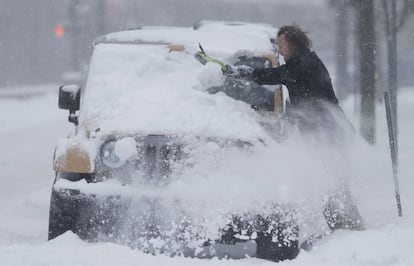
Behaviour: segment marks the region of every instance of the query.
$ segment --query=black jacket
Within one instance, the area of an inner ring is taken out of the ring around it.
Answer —
[[[328,102],[337,105],[338,101],[333,90],[331,79],[325,66],[315,53],[308,49],[298,55],[290,59],[283,65],[276,68],[264,69],[255,69],[253,72],[253,80],[260,84],[282,84],[286,86],[289,92],[290,101],[292,107],[297,107],[303,103],[316,102]]]

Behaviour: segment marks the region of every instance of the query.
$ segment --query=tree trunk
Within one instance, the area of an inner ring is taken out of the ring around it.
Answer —
[[[392,108],[391,112],[393,121],[394,129],[396,150],[398,151],[398,119],[397,111],[398,113],[397,106],[398,108],[397,101],[397,68],[397,23],[396,0],[391,0],[390,24],[389,31],[387,35],[388,55],[389,68],[388,85],[388,90],[391,96],[391,108]]]
[[[348,73],[348,54],[347,50],[349,41],[348,36],[349,38],[348,29],[349,31],[348,22],[349,13],[348,10],[348,0],[335,0],[336,18],[336,88],[337,94],[339,99],[342,100],[352,92],[353,85],[350,82],[350,80]]]
[[[359,28],[358,36],[360,53],[360,63],[361,77],[360,81],[361,91],[361,107],[360,130],[362,137],[366,139],[369,143],[374,144],[375,142],[375,124],[376,120],[375,113],[375,102],[376,80],[375,76],[376,70],[376,41],[374,17],[374,0],[359,0],[357,7],[359,12],[358,20]]]
[[[81,53],[82,49],[81,38],[81,30],[82,28],[80,19],[79,9],[81,4],[80,0],[72,0],[69,4],[68,12],[69,22],[69,35],[71,46],[71,71],[81,71]]]

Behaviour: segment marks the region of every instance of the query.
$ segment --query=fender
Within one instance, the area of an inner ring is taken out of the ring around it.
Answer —
[[[73,145],[68,145],[60,148],[56,147],[54,157],[53,167],[56,172],[61,172],[84,173],[93,173],[95,168],[94,165],[94,158],[91,158],[90,153],[87,148],[78,143],[74,143]]]

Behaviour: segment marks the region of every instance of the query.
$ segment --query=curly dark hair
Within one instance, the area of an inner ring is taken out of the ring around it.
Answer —
[[[279,30],[277,34],[278,37],[283,34],[285,35],[285,38],[291,50],[295,55],[300,53],[305,50],[311,47],[311,41],[306,34],[308,33],[303,31],[302,31],[300,27],[296,25],[285,25],[287,26],[282,26]]]

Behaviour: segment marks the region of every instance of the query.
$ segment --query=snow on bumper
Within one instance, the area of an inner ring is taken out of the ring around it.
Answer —
[[[286,215],[278,213],[268,216],[263,216],[256,213],[240,214],[229,214],[226,219],[221,219],[219,224],[212,226],[211,220],[206,222],[205,217],[194,217],[185,202],[181,202],[167,195],[167,199],[162,196],[163,188],[142,188],[138,189],[131,185],[123,185],[114,181],[108,181],[97,183],[88,183],[84,180],[74,182],[60,179],[55,184],[52,194],[50,218],[49,239],[53,238],[68,230],[72,230],[83,239],[91,241],[109,241],[130,246],[151,254],[164,254],[203,258],[217,257],[222,258],[228,257],[236,259],[248,257],[259,257],[277,261],[294,258],[298,252],[298,229],[294,221],[283,220]]]

